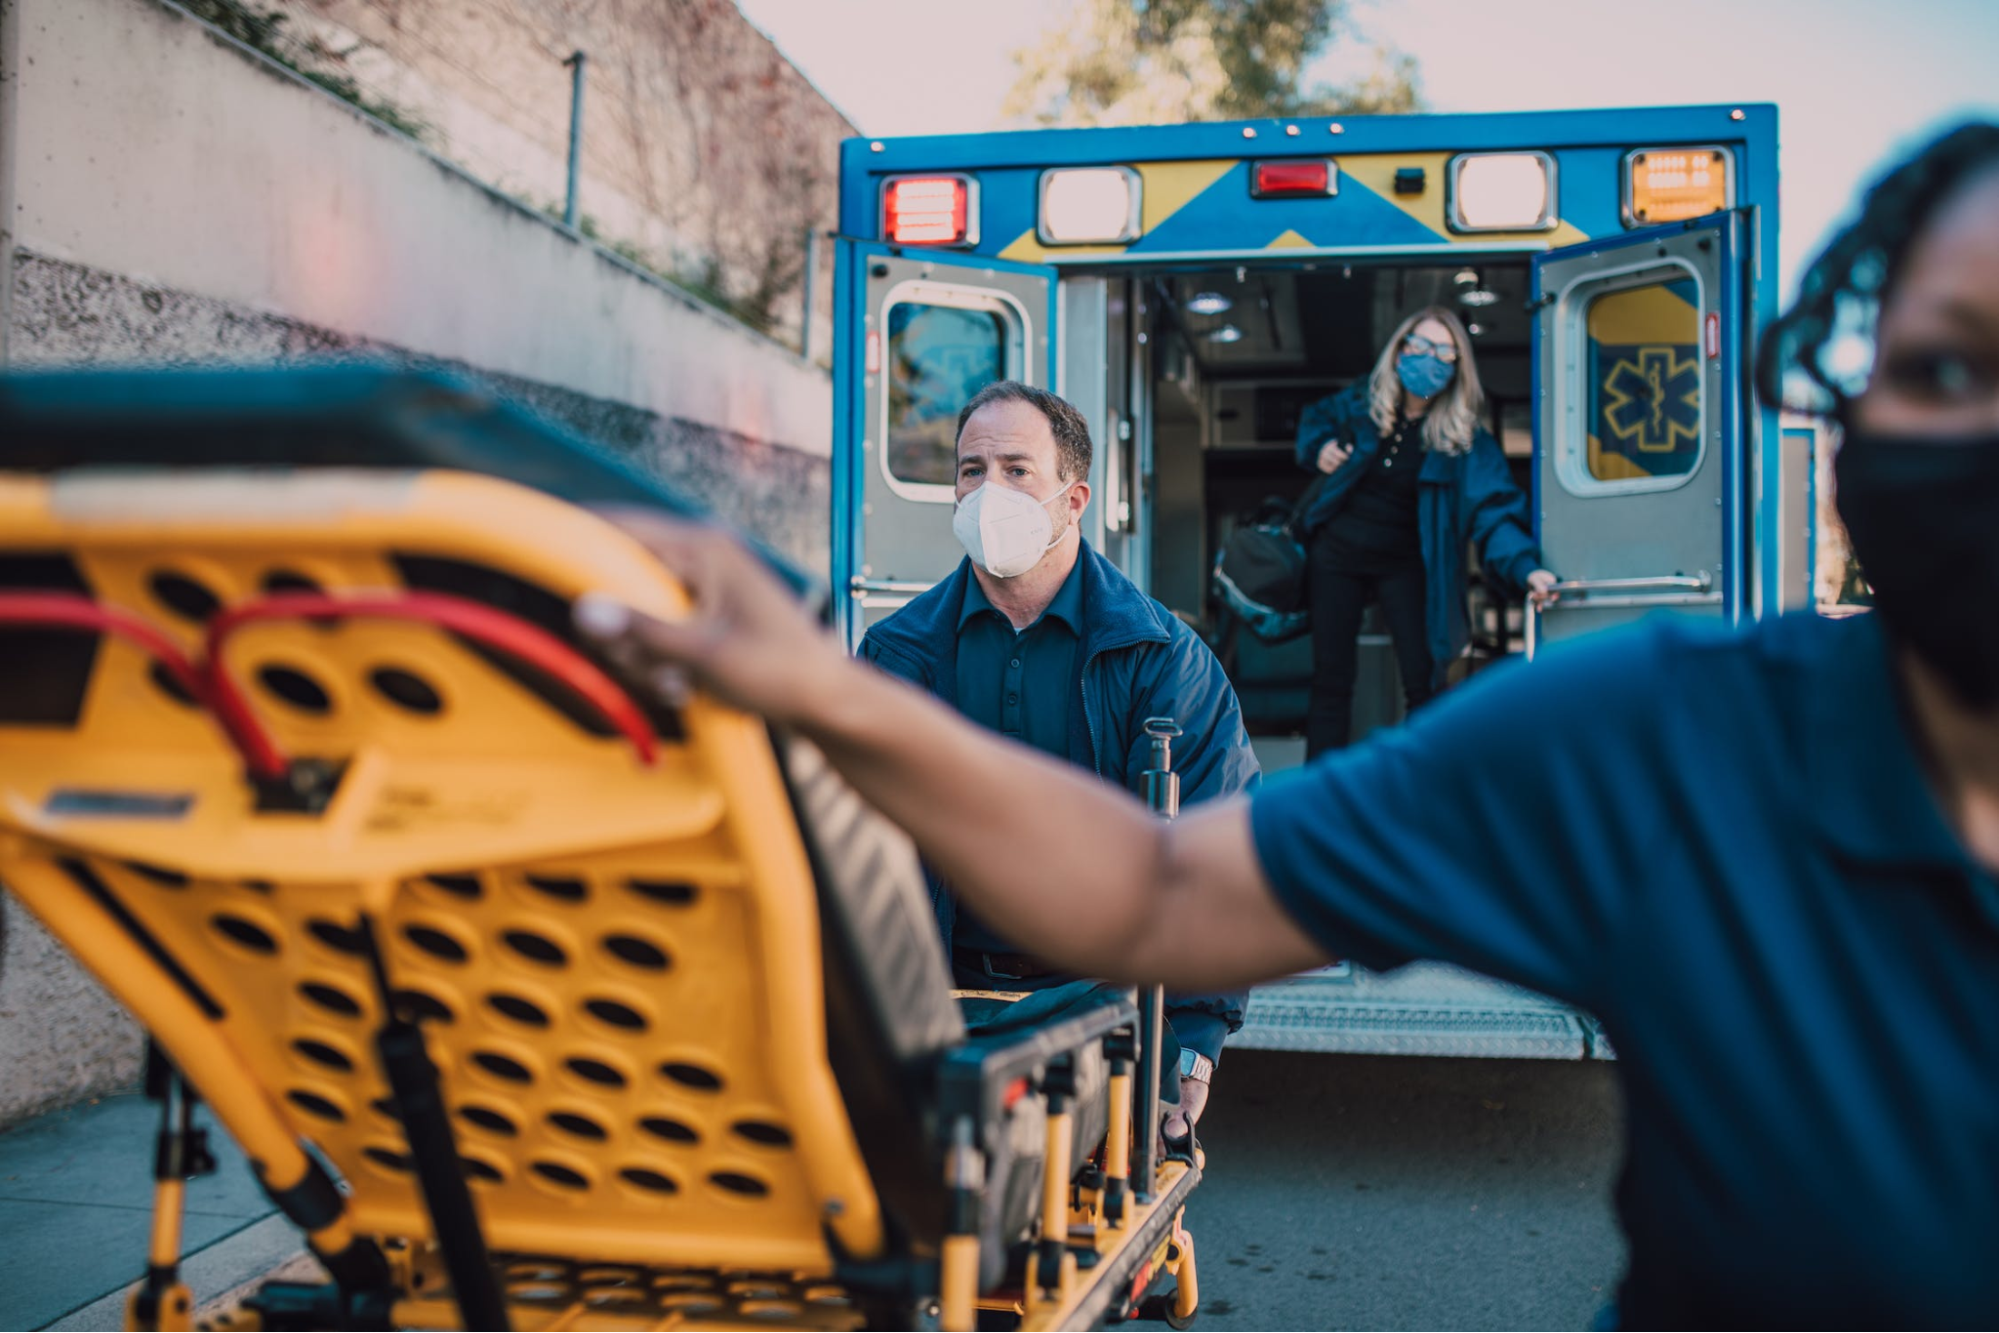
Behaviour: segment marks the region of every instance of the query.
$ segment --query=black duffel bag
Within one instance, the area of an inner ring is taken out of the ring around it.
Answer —
[[[1305,592],[1307,554],[1300,535],[1302,518],[1326,478],[1317,477],[1294,506],[1274,497],[1267,499],[1251,517],[1232,532],[1217,557],[1213,573],[1216,590],[1230,610],[1258,637],[1271,642],[1282,642],[1303,633],[1308,625]]]

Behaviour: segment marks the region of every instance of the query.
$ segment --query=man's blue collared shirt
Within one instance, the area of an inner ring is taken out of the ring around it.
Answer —
[[[1019,633],[986,596],[976,576],[968,579],[957,629],[956,685],[958,709],[970,720],[1058,758],[1068,758],[1071,710],[1079,705],[1080,684],[1078,654],[1083,626],[1082,562],[1080,557],[1041,616]],[[960,948],[1012,953],[1017,948],[962,905],[953,943]]]
[[[1256,786],[1260,773],[1233,690],[1217,659],[1197,635],[1162,605],[1143,593],[1109,561],[1082,541],[1078,557],[1081,605],[1087,608],[1077,652],[1077,694],[1071,698],[1066,747],[1055,752],[1117,787],[1136,794],[1151,763],[1151,745],[1142,724],[1150,716],[1172,716],[1185,730],[1173,753],[1186,808]],[[962,712],[956,663],[963,606],[976,581],[968,558],[940,583],[868,630],[859,649],[860,658],[931,693]],[[1168,1015],[1181,1045],[1218,1060],[1226,1034],[1242,1025],[1247,992],[1207,995],[1168,994]],[[933,900],[941,936],[948,948],[962,944],[956,898],[933,881]]]
[[[1070,710],[1076,705],[1080,687],[1077,655],[1083,624],[1082,566],[1079,559],[1040,618],[1017,633],[1006,616],[992,605],[975,576],[968,580],[957,630],[957,701],[960,712],[971,720],[1056,757],[1068,757]]]
[[[1381,968],[1419,957],[1447,959],[1567,999],[1599,1015],[1614,1043],[1626,1095],[1629,1148],[1616,1200],[1632,1246],[1620,1313],[1631,1326],[1991,1326],[1999,1305],[1999,891],[1946,822],[1900,710],[1887,647],[1873,615],[1840,622],[1794,615],[1735,633],[1690,624],[1656,624],[1579,643],[1531,665],[1502,668],[1417,715],[1411,725],[1267,785],[1250,807],[1257,856],[1283,906],[1329,951]]]

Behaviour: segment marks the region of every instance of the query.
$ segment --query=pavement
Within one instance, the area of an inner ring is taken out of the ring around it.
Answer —
[[[104,1098],[32,1120],[0,1134],[0,1329],[122,1329],[125,1294],[144,1270],[151,1218],[152,1154],[159,1110],[137,1092]],[[198,1301],[228,1290],[294,1256],[302,1249],[299,1234],[266,1200],[243,1155],[224,1133],[210,1136],[219,1170],[189,1184],[184,1222],[184,1273]]]
[[[1436,1059],[1229,1051],[1201,1131],[1210,1169],[1188,1209],[1203,1290],[1200,1329],[1585,1328],[1611,1296],[1625,1255],[1608,1200],[1621,1150],[1621,1116],[1614,1066],[1600,1062]],[[0,1328],[121,1329],[124,1295],[144,1266],[156,1107],[135,1093],[48,1115],[0,1135]],[[189,1185],[184,1271],[199,1303],[209,1301],[299,1255],[299,1234],[266,1202],[235,1144],[216,1134],[219,1172]]]
[[[1610,1202],[1622,1150],[1622,1109],[1614,1065],[1596,1061],[1449,1059],[1230,1050],[1225,1055],[1200,1132],[1209,1162],[1186,1217],[1196,1245],[1202,1300],[1197,1328],[1214,1332],[1257,1329],[1585,1329],[1613,1297],[1626,1253]]]

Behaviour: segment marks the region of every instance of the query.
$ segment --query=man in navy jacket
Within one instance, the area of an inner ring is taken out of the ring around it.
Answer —
[[[1054,395],[1013,381],[987,386],[965,406],[958,421],[955,530],[969,554],[952,575],[868,631],[859,655],[936,695],[968,717],[1034,748],[1068,759],[1136,793],[1151,759],[1145,719],[1170,716],[1185,732],[1174,748],[1184,804],[1254,787],[1260,776],[1232,687],[1216,658],[1196,634],[1082,541],[1077,523],[1088,501],[1091,448],[1087,425],[1073,407]],[[1001,924],[979,921],[933,880],[937,919],[960,987],[982,990],[1039,990],[1075,980],[1012,947]],[[1227,1034],[1242,1025],[1246,993],[1168,996],[1167,1019],[1179,1046],[1180,1108],[1168,1117],[1168,1137],[1187,1136],[1206,1102],[1208,1083]],[[1021,857],[1049,855],[1048,848],[1021,847]]]

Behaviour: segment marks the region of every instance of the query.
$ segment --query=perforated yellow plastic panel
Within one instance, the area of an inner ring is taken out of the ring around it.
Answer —
[[[0,876],[154,1032],[277,1186],[302,1172],[298,1141],[315,1143],[351,1186],[346,1215],[361,1235],[423,1237],[429,1228],[370,1043],[380,1011],[354,928],[365,908],[376,920],[393,986],[424,1022],[491,1247],[589,1261],[827,1272],[826,1226],[857,1256],[880,1251],[880,1215],[827,1063],[817,916],[809,868],[768,738],[757,722],[696,699],[648,769],[623,739],[588,728],[469,643],[426,625],[358,619],[252,624],[231,640],[227,661],[282,750],[338,769],[338,789],[318,814],[259,797],[216,725],[127,641],[101,638],[74,718],[0,726]],[[438,571],[542,614],[593,588],[667,617],[684,609],[680,588],[638,545],[596,517],[505,482],[435,473],[0,478],[0,553],[70,562],[92,597],[150,619],[194,653],[208,612],[272,590],[393,591]]]

